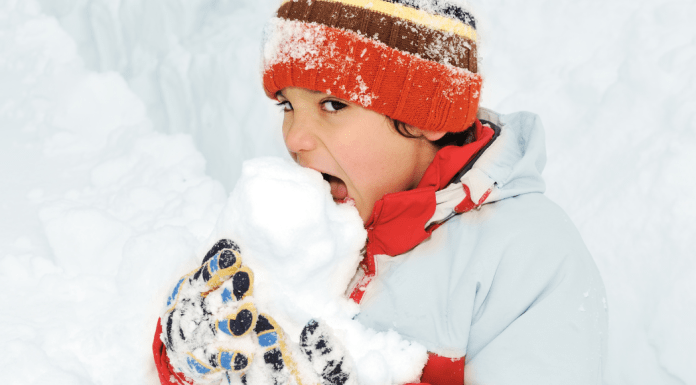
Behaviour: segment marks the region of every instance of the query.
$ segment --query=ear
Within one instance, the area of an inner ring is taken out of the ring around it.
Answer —
[[[442,138],[447,132],[445,131],[440,132],[438,131],[433,131],[423,130],[406,124],[407,131],[417,136],[421,136],[432,142],[436,141]]]

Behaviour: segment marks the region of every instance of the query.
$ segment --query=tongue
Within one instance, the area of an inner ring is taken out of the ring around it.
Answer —
[[[331,188],[331,194],[334,200],[341,201],[345,200],[348,196],[347,187],[343,181],[333,176],[329,176],[328,180]]]

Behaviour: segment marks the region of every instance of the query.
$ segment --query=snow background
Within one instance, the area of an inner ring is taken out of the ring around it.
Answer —
[[[154,384],[150,345],[158,311],[167,290],[210,233],[246,158],[285,154],[279,130],[282,113],[262,95],[259,72],[260,40],[263,25],[278,4],[274,0],[0,0],[0,347],[0,384]],[[567,210],[579,228],[602,273],[608,291],[610,335],[606,384],[696,384],[696,239],[696,179],[692,170],[696,165],[696,1],[565,0],[469,0],[478,12],[484,82],[483,105],[501,112],[528,110],[540,114],[547,128],[548,164],[545,174],[549,196]]]

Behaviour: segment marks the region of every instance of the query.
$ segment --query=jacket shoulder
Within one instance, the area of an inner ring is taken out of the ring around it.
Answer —
[[[602,357],[606,342],[606,300],[602,280],[589,252],[572,222],[562,209],[541,194],[527,194],[503,200],[491,205],[491,214],[484,227],[493,226],[498,235],[497,243],[492,237],[474,252],[479,264],[487,266],[477,277],[478,288],[474,300],[467,351],[468,383],[568,383],[594,383],[601,374]],[[492,255],[497,255],[493,261],[485,261]],[[505,371],[490,369],[504,367]]]

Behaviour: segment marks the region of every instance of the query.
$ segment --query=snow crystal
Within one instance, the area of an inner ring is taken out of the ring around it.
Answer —
[[[363,106],[368,107],[372,104],[373,100],[379,97],[372,93],[368,93],[369,88],[364,81],[360,75],[356,75],[356,81],[358,82],[359,92],[350,92],[350,100],[356,102],[357,102]]]

